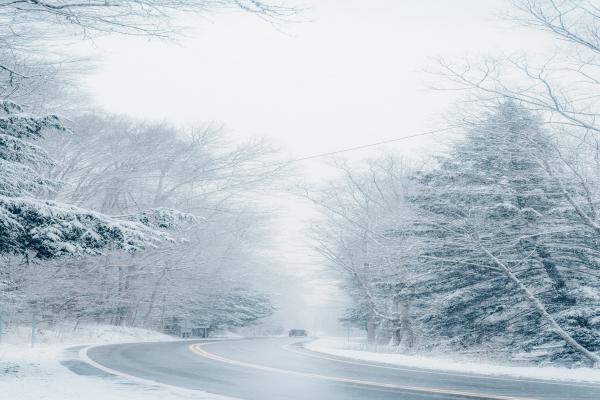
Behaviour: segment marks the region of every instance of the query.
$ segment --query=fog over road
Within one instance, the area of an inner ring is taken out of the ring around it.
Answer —
[[[596,400],[600,398],[600,385],[554,382],[504,377],[494,377],[388,366],[380,364],[359,362],[312,352],[301,347],[302,340],[296,338],[188,341],[110,345],[92,347],[87,352],[88,357],[96,363],[124,374],[182,388],[202,391],[249,400],[331,400],[362,399],[377,400],[400,399],[404,400],[427,399],[541,399],[572,400],[581,399]]]

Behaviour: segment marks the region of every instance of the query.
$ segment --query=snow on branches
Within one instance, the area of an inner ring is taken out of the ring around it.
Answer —
[[[164,207],[152,208],[154,209],[145,210],[139,213],[127,216],[123,219],[140,222],[146,226],[162,229],[176,229],[180,227],[184,224],[192,224],[197,223],[203,220],[202,218],[189,213],[182,212],[172,209]]]
[[[25,114],[20,106],[10,101],[2,101],[0,107],[0,195],[9,196],[15,196],[32,195],[37,192],[51,190],[55,187],[56,183],[41,176],[34,168],[52,164],[52,160],[42,148],[32,143],[32,141],[41,139],[43,132],[52,130],[65,132],[67,130],[56,116],[33,117]]]
[[[60,184],[43,176],[35,169],[42,166],[54,163],[46,151],[31,142],[42,138],[45,132],[52,131],[67,132],[68,130],[56,115],[38,117],[27,115],[18,104],[8,101],[2,101],[0,108],[0,254],[11,254],[26,255],[34,258],[47,259],[65,255],[97,254],[109,247],[130,251],[156,246],[157,242],[168,237],[161,229],[172,229],[184,222],[189,223],[197,222],[193,216],[165,208],[151,210],[128,216],[123,220],[63,203],[38,199],[39,194],[51,191]]]
[[[128,251],[142,249],[148,246],[152,246],[166,235],[137,223],[117,220],[95,212],[51,201],[0,196],[0,253],[31,254],[36,258],[46,259],[68,254],[73,255],[98,254],[101,250],[110,246]]]

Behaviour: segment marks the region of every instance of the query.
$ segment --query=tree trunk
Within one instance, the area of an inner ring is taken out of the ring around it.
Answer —
[[[142,322],[144,327],[148,327],[151,314],[152,310],[153,310],[156,299],[160,285],[162,281],[166,275],[167,271],[167,264],[165,263],[160,275],[155,283],[150,299],[147,311],[143,318]]]
[[[165,326],[164,317],[165,319],[166,303],[166,294],[163,294],[161,310],[160,322],[161,324],[161,332],[164,332]]]
[[[550,253],[546,247],[540,244],[536,243],[536,252],[541,262],[546,273],[553,283],[553,289],[557,292],[561,302],[565,305],[575,305],[576,301],[568,292],[568,288],[564,279],[560,273],[555,263],[552,259]]]
[[[117,309],[117,315],[115,319],[115,325],[119,326],[123,326],[128,317],[131,318],[132,307],[131,306],[129,297],[130,277],[131,273],[133,269],[133,266],[128,266],[126,270],[125,267],[119,266],[119,282],[118,286],[119,296],[119,305]]]
[[[373,310],[371,305],[369,305],[367,316],[366,331],[367,329],[367,342],[370,346],[371,345],[375,342],[375,334],[374,319],[374,315]]]
[[[405,342],[407,348],[411,348],[414,346],[415,340],[414,332],[412,328],[412,325],[410,313],[410,299],[408,299],[401,305],[401,318],[400,323],[401,329],[400,340]]]
[[[392,345],[394,346],[398,346],[401,344],[402,338],[402,333],[401,320],[402,319],[398,318],[392,320]]]
[[[118,269],[119,273],[118,274],[118,304],[114,321],[115,326],[121,326],[123,321],[124,315],[123,299],[124,285],[124,274],[123,267],[119,265]]]
[[[393,301],[394,313],[393,315],[395,316],[392,320],[392,344],[395,346],[400,346],[402,339],[402,324],[399,312],[399,306],[400,300],[398,295],[394,295]]]
[[[517,286],[524,294],[538,312],[549,324],[554,332],[560,337],[573,349],[582,355],[590,361],[593,367],[597,368],[600,367],[600,356],[590,351],[577,342],[569,333],[565,331],[547,311],[545,307],[525,285],[521,281],[512,271],[512,270],[486,249],[482,248],[486,255],[491,258],[496,265],[501,268],[509,279],[514,282]]]

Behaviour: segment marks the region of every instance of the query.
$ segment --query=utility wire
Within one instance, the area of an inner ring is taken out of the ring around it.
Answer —
[[[320,153],[295,159],[294,159],[248,168],[244,172],[259,171],[264,171],[270,168],[275,168],[272,172],[291,164],[304,161],[318,158],[331,156],[344,153],[363,149],[397,142],[418,137],[426,136],[449,131],[457,127],[458,126],[448,126],[446,127],[418,133],[402,137],[352,147],[329,152]],[[201,196],[204,196],[239,186],[244,184],[238,183],[232,185],[202,193]],[[258,178],[259,180],[263,178]],[[247,184],[248,182],[243,183]]]
[[[243,171],[247,172],[263,170],[274,167],[278,168],[286,166],[290,164],[324,157],[328,157],[349,152],[383,145],[398,142],[409,139],[426,136],[449,131],[459,126],[447,126],[447,127],[418,133],[410,135],[377,142],[351,147],[333,151],[315,154],[294,159],[270,163],[266,163],[262,165],[258,165],[247,168]],[[156,178],[156,176],[141,175],[140,179]]]
[[[339,154],[363,149],[392,143],[423,136],[431,135],[439,133],[448,131],[452,129],[456,128],[456,126],[449,126],[447,127],[433,130],[397,138],[387,140],[343,149],[334,151],[316,154],[286,161],[279,163],[270,164],[272,166],[285,165],[297,162],[318,158],[331,156]]]

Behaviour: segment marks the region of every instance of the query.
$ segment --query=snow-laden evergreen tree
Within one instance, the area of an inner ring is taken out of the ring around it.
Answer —
[[[547,172],[547,167],[552,164],[553,171],[561,171],[552,142],[536,117],[513,102],[507,101],[500,104],[469,129],[466,136],[434,170],[417,176],[416,180],[420,185],[419,194],[411,200],[421,211],[421,226],[416,232],[430,244],[423,257],[425,268],[435,273],[424,275],[421,294],[436,300],[434,305],[422,319],[431,335],[457,348],[478,346],[511,353],[537,353],[544,359],[550,358],[589,359],[594,363],[598,359],[591,351],[600,350],[598,308],[590,307],[590,301],[599,294],[598,259],[582,258],[580,253],[597,254],[597,245],[587,232],[582,234],[557,180]],[[568,190],[577,194],[577,187],[571,185]]]
[[[97,254],[109,246],[129,251],[151,246],[163,238],[163,234],[152,228],[172,226],[174,219],[185,218],[183,214],[173,213],[166,209],[149,211],[139,216],[129,216],[121,220],[71,205],[42,199],[44,194],[56,190],[60,182],[46,178],[38,171],[54,163],[45,150],[33,143],[52,131],[69,134],[59,118],[53,115],[39,117],[29,115],[16,103],[4,100],[0,105],[0,254],[17,254],[29,258],[48,259],[63,255]]]

